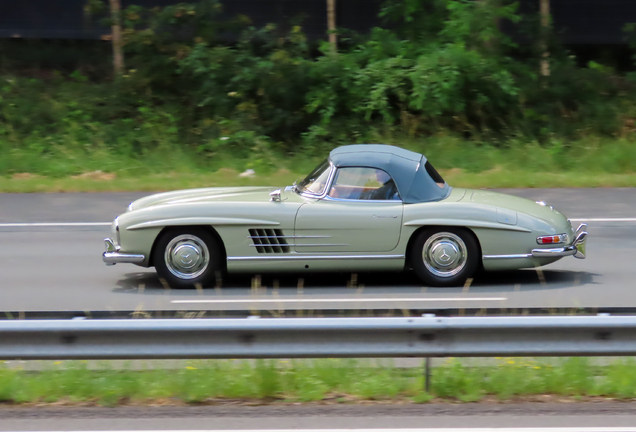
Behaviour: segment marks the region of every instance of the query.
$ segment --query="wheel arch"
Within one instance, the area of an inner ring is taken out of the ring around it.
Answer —
[[[219,249],[222,271],[225,271],[227,266],[227,252],[223,240],[214,227],[209,225],[176,225],[163,227],[154,240],[150,251],[149,266],[154,266],[154,257],[157,243],[160,238],[168,232],[173,231],[178,231],[188,229],[192,229],[203,230],[211,234],[217,242]]]
[[[413,244],[421,232],[428,229],[434,229],[441,230],[445,229],[454,230],[461,230],[466,232],[470,235],[473,236],[479,249],[479,268],[483,270],[482,250],[481,243],[479,238],[471,227],[451,225],[422,225],[415,230],[411,235],[406,246],[405,261],[405,268],[412,268]]]

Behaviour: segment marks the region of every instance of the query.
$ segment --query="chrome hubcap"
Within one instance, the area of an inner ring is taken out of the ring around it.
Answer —
[[[178,236],[171,240],[168,244],[165,251],[165,260],[167,268],[172,274],[181,279],[192,279],[196,278],[205,272],[209,265],[210,261],[209,251],[204,241],[193,235],[188,234]]]
[[[440,277],[451,277],[459,273],[465,267],[467,258],[467,252],[466,245],[460,237],[452,233],[446,232],[441,232],[434,234],[428,238],[424,245],[422,253],[423,261],[426,268],[433,274]]]

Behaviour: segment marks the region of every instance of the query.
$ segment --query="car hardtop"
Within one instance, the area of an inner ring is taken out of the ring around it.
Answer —
[[[353,167],[367,167],[380,169],[388,173],[395,182],[400,196],[405,204],[439,201],[450,196],[451,188],[442,178],[427,160],[424,155],[395,146],[379,144],[357,144],[338,147],[332,150],[329,156],[329,160],[336,168]]]

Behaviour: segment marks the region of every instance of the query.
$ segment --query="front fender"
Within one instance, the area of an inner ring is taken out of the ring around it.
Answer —
[[[181,217],[176,218],[153,220],[134,224],[126,228],[128,230],[136,230],[152,228],[161,228],[171,226],[191,226],[204,225],[208,226],[231,225],[238,226],[242,225],[255,226],[275,226],[280,225],[278,222],[262,220],[229,217]]]

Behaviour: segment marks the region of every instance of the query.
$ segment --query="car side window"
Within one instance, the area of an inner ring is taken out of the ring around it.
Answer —
[[[381,169],[358,167],[347,167],[345,168],[339,168],[336,175],[329,193],[329,197],[339,199],[362,200],[400,200],[397,187],[394,181],[388,173]]]

